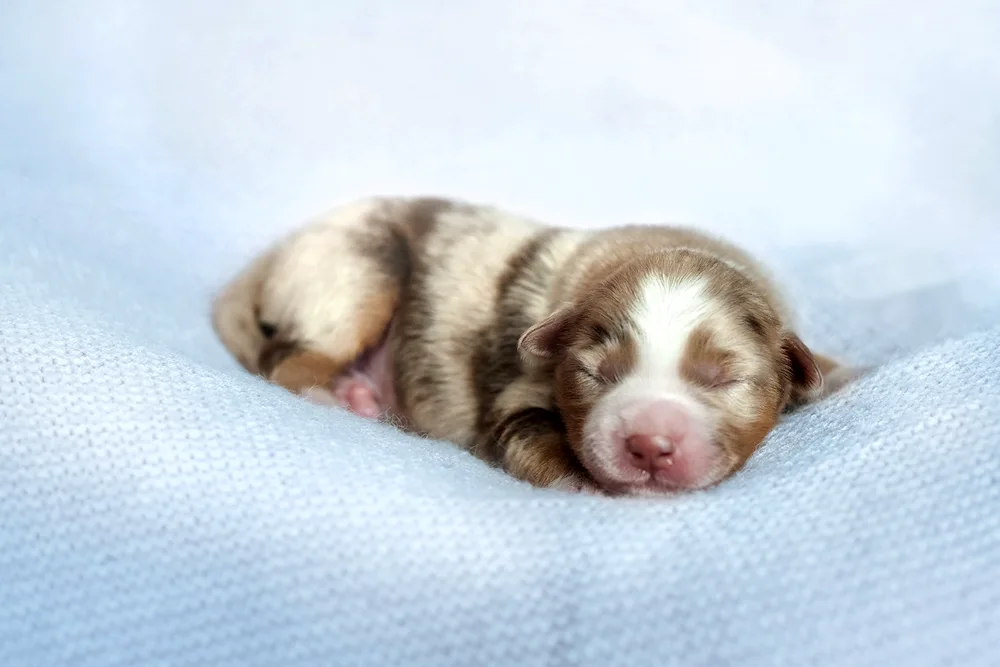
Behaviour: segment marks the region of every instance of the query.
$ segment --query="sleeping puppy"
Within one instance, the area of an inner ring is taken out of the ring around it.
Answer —
[[[488,207],[440,199],[379,198],[361,201],[327,213],[263,253],[221,291],[213,306],[213,325],[222,342],[247,370],[313,400],[341,406],[365,417],[389,419],[408,431],[452,442],[534,486],[633,494],[699,489],[716,484],[740,469],[787,409],[823,396],[853,376],[846,368],[811,352],[795,333],[788,310],[765,271],[749,256],[730,244],[689,229],[661,226],[631,226],[589,232],[552,228]]]

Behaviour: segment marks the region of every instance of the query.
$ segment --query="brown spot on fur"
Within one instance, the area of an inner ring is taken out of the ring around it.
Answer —
[[[296,350],[279,362],[269,376],[271,381],[293,392],[298,393],[313,387],[328,387],[332,379],[342,373],[344,369],[345,364],[313,350]]]
[[[424,240],[432,231],[439,217],[445,212],[459,208],[460,204],[441,198],[426,197],[414,199],[406,203],[401,215],[396,216],[394,211],[387,212],[390,217],[379,217],[376,213],[376,227],[381,230],[388,228],[388,233],[373,234],[368,231],[357,232],[355,241],[359,252],[373,260],[395,280],[405,284],[410,280],[413,270],[413,263],[424,244]]]
[[[494,435],[493,458],[501,462],[506,472],[536,486],[547,487],[564,478],[587,479],[587,475],[582,466],[576,459],[567,444],[561,421],[555,412],[538,408],[530,408],[513,413],[501,421],[493,430]]]
[[[285,341],[275,341],[267,344],[263,349],[258,364],[260,375],[294,393],[315,387],[328,387],[334,378],[342,374],[347,366],[353,362],[354,358],[335,359],[317,351],[304,348],[297,343]]]
[[[352,240],[360,255],[367,257],[379,266],[393,283],[402,284],[409,280],[412,268],[411,259],[411,254],[407,237],[403,231],[390,226],[387,233],[384,229],[379,229],[380,233],[372,233],[367,231],[355,232]]]
[[[494,402],[501,392],[523,372],[518,351],[518,342],[522,334],[534,323],[524,308],[524,299],[519,290],[544,290],[546,276],[538,275],[538,261],[546,246],[556,234],[556,230],[546,230],[529,239],[509,261],[503,273],[499,276],[494,321],[474,336],[477,340],[471,359],[473,388],[478,404],[478,419],[477,428],[480,432],[488,430],[497,417],[493,413]]]
[[[572,331],[567,335],[564,350],[555,371],[555,398],[566,427],[569,441],[573,447],[581,446],[584,424],[594,404],[636,365],[638,352],[636,342],[628,330],[627,306],[634,301],[634,282],[622,279],[607,279],[604,283],[596,285],[579,304],[579,313],[571,325]],[[583,354],[592,355],[596,349],[603,357],[594,368],[583,360]],[[591,377],[595,369],[600,378]]]
[[[424,339],[436,311],[425,286],[428,267],[426,263],[424,250],[426,238],[432,234],[441,215],[453,209],[455,204],[445,199],[433,198],[423,198],[409,202],[397,223],[400,230],[406,235],[410,252],[408,280],[403,284],[398,314],[399,327],[392,342],[393,368],[393,381],[396,389],[398,408],[401,414],[408,414],[411,405],[426,399],[434,394],[443,380],[432,370],[418,374],[407,374],[408,368],[424,368],[415,359],[426,358],[426,348],[436,343]]]
[[[401,222],[401,226],[408,231],[411,241],[418,245],[431,233],[440,217],[443,213],[461,208],[462,204],[443,198],[429,197],[415,199],[408,203],[406,211]]]
[[[744,314],[741,319],[742,322],[747,329],[759,338],[763,339],[767,337],[767,331],[760,315],[750,312]]]
[[[608,326],[597,320],[592,320],[589,325],[589,334],[593,341],[599,344],[606,343],[612,340],[613,336]]]
[[[554,432],[560,434],[563,430],[563,424],[557,413],[542,408],[532,407],[513,412],[501,419],[491,430],[490,444],[482,451],[490,460],[502,461],[508,444],[515,438],[530,439]]]
[[[605,355],[598,367],[598,372],[604,381],[613,383],[624,379],[633,369],[637,361],[637,351],[634,339],[628,338],[606,350]]]
[[[705,327],[700,327],[690,334],[686,345],[681,364],[681,375],[687,381],[706,388],[713,388],[722,386],[733,379],[733,353],[718,347],[713,340],[710,331]]]
[[[757,449],[776,424],[780,413],[770,410],[762,413],[754,421],[744,424],[737,423],[730,419],[724,419],[717,427],[717,441],[723,448],[729,461],[729,467],[726,473],[726,477],[741,469]]]
[[[278,340],[270,342],[263,347],[258,360],[257,365],[261,374],[266,377],[270,376],[276,367],[289,356],[298,351],[298,346],[291,342]]]

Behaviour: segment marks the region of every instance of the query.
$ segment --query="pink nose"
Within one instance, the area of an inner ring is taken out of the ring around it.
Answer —
[[[629,437],[626,442],[631,461],[634,466],[652,472],[673,465],[674,446],[672,441],[666,437],[661,435],[636,434]]]
[[[675,461],[675,455],[679,446],[691,430],[690,417],[684,409],[675,403],[668,401],[656,401],[646,406],[630,419],[627,425],[628,433],[625,444],[631,464],[638,468],[653,472],[671,467]]]

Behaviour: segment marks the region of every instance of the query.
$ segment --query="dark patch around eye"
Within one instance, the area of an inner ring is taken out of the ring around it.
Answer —
[[[719,389],[733,384],[737,379],[734,375],[734,358],[733,354],[725,350],[720,349],[713,344],[710,333],[702,328],[694,332],[689,339],[682,368],[682,372],[689,381],[707,389]]]
[[[605,343],[610,341],[613,337],[611,331],[601,323],[592,323],[590,326],[590,334],[592,339],[597,343]]]
[[[621,364],[616,362],[614,358],[605,358],[599,366],[596,374],[602,383],[613,382],[618,382],[621,369]]]
[[[261,321],[257,323],[261,333],[265,338],[270,339],[274,337],[277,333],[277,328],[275,325]]]
[[[712,362],[695,362],[690,369],[691,374],[696,382],[702,386],[711,389],[716,389],[728,386],[734,383],[734,379],[723,364]]]
[[[597,374],[603,378],[606,383],[617,383],[624,379],[632,370],[636,361],[634,349],[629,343],[624,343],[608,351],[598,367]]]
[[[764,326],[760,318],[753,314],[746,314],[742,316],[742,321],[744,325],[760,338],[764,338],[766,334]]]

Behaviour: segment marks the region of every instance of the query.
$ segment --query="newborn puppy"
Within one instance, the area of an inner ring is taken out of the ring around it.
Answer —
[[[795,333],[789,313],[764,270],[735,246],[689,229],[660,226],[633,226],[594,231],[555,229],[487,207],[439,199],[370,199],[334,210],[289,236],[256,259],[221,292],[213,306],[213,325],[224,344],[247,370],[314,400],[342,406],[364,417],[389,419],[409,431],[452,442],[536,486],[636,494],[696,489],[713,485],[740,469],[788,408],[820,397],[851,377],[845,368],[812,353]]]

